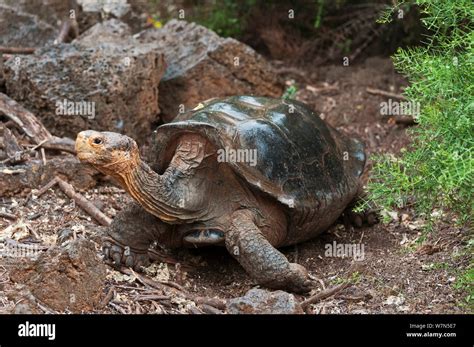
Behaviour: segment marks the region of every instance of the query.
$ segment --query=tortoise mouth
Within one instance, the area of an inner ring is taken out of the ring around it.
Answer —
[[[81,151],[83,152],[77,152],[77,154],[76,155],[79,160],[83,162],[91,162],[93,160],[94,156],[95,155],[89,152],[85,152]]]

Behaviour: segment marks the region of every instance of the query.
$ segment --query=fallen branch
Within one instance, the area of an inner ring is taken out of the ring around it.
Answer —
[[[56,176],[56,177],[39,190],[35,195],[39,197],[43,194],[48,190],[58,184],[62,191],[79,206],[92,217],[103,226],[107,226],[111,224],[112,220],[100,211],[95,205],[90,202],[81,194],[75,191],[74,187],[70,184],[60,178]]]
[[[139,301],[157,301],[170,300],[171,298],[170,296],[164,295],[139,295],[135,297],[134,300]]]
[[[305,300],[301,303],[301,307],[302,307],[304,311],[310,305],[323,300],[332,296],[340,292],[351,285],[351,283],[342,283],[344,284],[337,285],[333,287],[329,288],[318,293]]]
[[[118,269],[121,273],[131,276],[135,277],[138,281],[145,285],[156,289],[165,290],[165,291],[170,289],[182,295],[187,299],[193,301],[197,304],[202,305],[208,305],[220,310],[225,310],[226,306],[225,300],[214,298],[198,296],[188,292],[181,286],[177,285],[173,282],[158,282],[151,279],[147,277],[143,276],[129,268],[122,267]]]
[[[47,130],[39,119],[31,112],[26,109],[15,101],[4,94],[0,92],[0,113],[3,113],[7,117],[30,138],[31,138],[38,147],[35,148],[41,147],[46,149],[63,151],[75,154],[74,141],[68,138],[61,138],[54,136]]]
[[[24,162],[28,156],[24,153],[23,149],[17,140],[14,134],[7,128],[3,128],[3,140],[6,154],[8,159],[3,161],[2,163],[9,161],[14,164]]]
[[[177,291],[181,292],[185,292],[184,288],[173,282],[167,281],[156,281],[150,278],[141,275],[130,268],[130,269],[125,268],[121,268],[120,270],[121,272],[130,276],[133,276],[139,280],[143,284],[153,288],[162,290],[165,288],[171,288]]]
[[[14,47],[0,46],[0,53],[11,54],[34,54],[36,48],[28,47]]]
[[[50,133],[36,117],[36,116],[15,101],[4,94],[0,92],[0,113],[3,113],[17,125],[21,128],[23,132],[37,144],[41,143],[45,140],[50,140],[54,137]]]
[[[17,218],[17,216],[13,214],[5,212],[0,211],[0,218],[6,218],[12,220],[16,220]]]
[[[205,304],[201,304],[200,307],[203,312],[207,314],[222,314],[223,312],[215,307]]]
[[[204,305],[209,306],[216,308],[220,310],[225,310],[226,308],[226,304],[225,300],[214,298],[207,297],[197,296],[192,295],[192,298],[189,300],[192,300],[197,304],[204,306]]]
[[[39,145],[43,148],[51,150],[57,150],[67,152],[72,154],[76,154],[75,147],[75,141],[67,137],[61,138],[53,136],[52,138],[40,144]]]
[[[62,24],[58,35],[54,42],[54,44],[65,43],[71,29],[71,23],[69,19],[66,19]]]
[[[120,313],[125,315],[129,313],[128,312],[120,306],[112,301],[107,304],[111,306],[114,308]]]
[[[104,214],[94,205],[85,198],[79,193],[74,190],[73,186],[68,183],[57,176],[57,182],[59,186],[62,190],[67,196],[75,201],[79,206],[96,220],[100,225],[107,226],[111,224],[112,220]]]
[[[393,93],[378,89],[370,88],[366,88],[366,91],[370,94],[379,95],[387,97],[392,98],[403,100],[407,100],[408,99],[404,96],[400,94]]]
[[[102,307],[103,308],[107,306],[109,302],[113,299],[115,292],[115,287],[112,285],[109,289],[106,295],[102,301],[101,300],[100,307]]]
[[[57,183],[57,178],[55,177],[49,182],[37,191],[35,194],[36,197],[40,197],[41,196],[51,188],[55,186]]]

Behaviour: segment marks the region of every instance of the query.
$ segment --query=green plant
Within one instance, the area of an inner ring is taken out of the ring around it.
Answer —
[[[464,303],[474,311],[474,266],[471,262],[471,264],[464,273],[460,274],[454,284],[454,288],[460,290],[468,292],[464,299]]]
[[[296,86],[292,84],[293,85],[288,86],[285,90],[282,96],[282,99],[294,99],[295,96],[297,91],[297,87]]]
[[[419,103],[421,111],[416,117],[418,125],[409,132],[413,143],[397,157],[390,155],[376,156],[371,178],[368,185],[369,199],[373,201],[382,209],[390,209],[396,207],[413,206],[421,216],[429,221],[428,227],[432,218],[431,212],[435,207],[456,212],[458,217],[456,221],[460,224],[472,223],[474,172],[473,146],[474,142],[474,76],[473,72],[474,56],[474,3],[469,0],[416,0],[408,3],[418,5],[424,16],[421,21],[432,33],[424,46],[398,50],[393,58],[396,68],[408,78],[410,85],[404,91],[410,101]],[[398,5],[395,10],[407,3]]]
[[[324,3],[326,1],[322,0],[317,0],[317,8],[316,17],[314,22],[314,26],[315,28],[319,28],[321,26],[323,13]]]
[[[247,15],[252,7],[256,5],[256,0],[234,1],[236,0],[223,0],[219,1],[212,1],[206,6],[196,6],[197,12],[194,19],[197,23],[202,25],[214,31],[221,36],[226,37],[239,37],[246,26],[246,21]]]

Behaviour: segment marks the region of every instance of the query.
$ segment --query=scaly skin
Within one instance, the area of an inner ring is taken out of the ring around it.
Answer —
[[[170,246],[182,246],[186,235],[197,230],[220,230],[224,233],[225,245],[229,251],[258,283],[276,289],[286,289],[301,293],[311,290],[311,283],[304,267],[290,262],[275,247],[282,245],[288,233],[287,217],[281,206],[275,201],[261,194],[255,193],[226,165],[217,165],[214,147],[199,135],[191,134],[183,135],[179,140],[166,170],[160,175],[140,159],[137,144],[131,139],[117,133],[86,131],[79,134],[76,141],[76,151],[80,160],[93,166],[103,173],[114,177],[137,202],[128,206],[115,217],[103,245],[105,258],[117,265],[125,265],[138,269],[148,263],[147,249],[153,241]]]

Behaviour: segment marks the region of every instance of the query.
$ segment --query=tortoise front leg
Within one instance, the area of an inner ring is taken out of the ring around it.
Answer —
[[[107,236],[103,241],[103,251],[106,261],[112,261],[113,265],[118,266],[123,265],[140,270],[141,266],[145,266],[149,264],[148,249],[153,241],[159,239],[169,226],[143,209],[141,206],[133,201],[117,214],[107,231]]]
[[[311,288],[311,284],[306,269],[302,266],[298,264],[289,262],[286,257],[270,244],[261,232],[255,223],[253,213],[249,210],[240,210],[233,213],[231,227],[225,237],[226,247],[231,254],[258,283],[269,288],[280,289],[286,289],[294,292],[303,293],[308,292]]]

